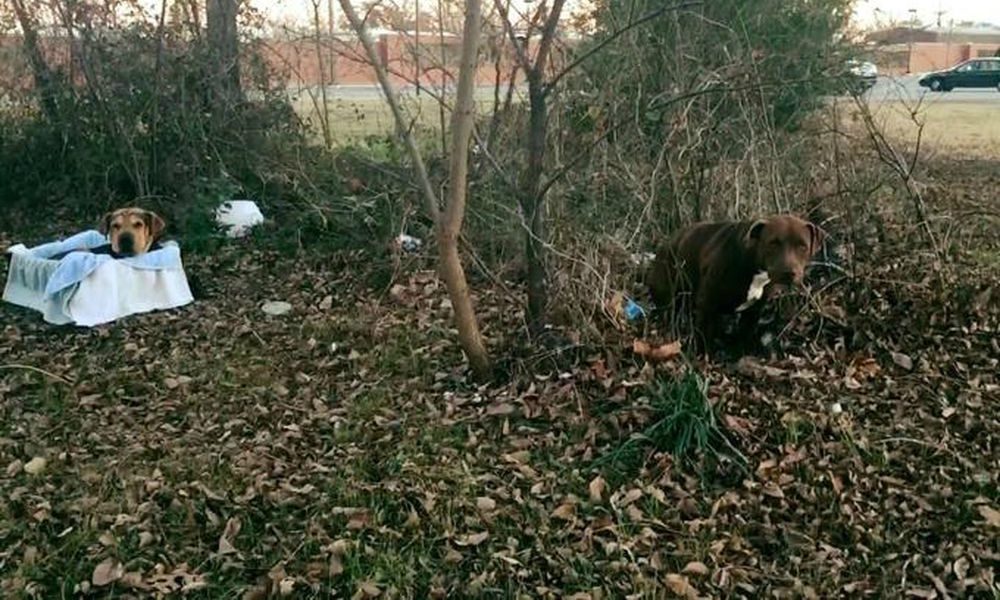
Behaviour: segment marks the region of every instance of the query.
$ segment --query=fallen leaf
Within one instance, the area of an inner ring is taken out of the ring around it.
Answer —
[[[47,459],[40,457],[35,457],[23,466],[23,470],[28,474],[33,476],[41,474],[45,469],[47,465]]]
[[[94,586],[101,587],[109,585],[120,579],[125,571],[122,567],[114,558],[107,558],[96,566],[93,572],[91,582]]]
[[[344,572],[344,567],[342,562],[340,558],[337,554],[331,554],[330,557],[328,567],[328,573],[330,577],[334,577],[340,575]]]
[[[223,555],[237,552],[234,545],[234,541],[239,532],[242,524],[238,518],[233,517],[228,519],[224,530],[218,542],[218,554]]]
[[[601,476],[597,476],[590,482],[588,487],[591,500],[596,503],[602,502],[604,492],[606,488],[606,482]]]
[[[906,370],[912,370],[913,366],[913,361],[908,355],[897,352],[891,352],[890,354],[892,359],[895,364],[902,368]]]
[[[633,343],[633,352],[651,362],[665,361],[676,357],[681,354],[682,345],[680,341],[676,340],[672,342],[655,347],[651,346],[646,342],[636,339]]]
[[[1000,512],[987,505],[983,504],[984,505],[979,505],[977,509],[979,513],[985,520],[988,526],[1000,528]]]
[[[477,546],[484,542],[489,537],[489,533],[484,531],[479,533],[471,534],[457,538],[454,541],[456,545],[463,546]]]
[[[496,502],[492,498],[486,497],[477,497],[477,508],[482,511],[493,511],[496,507]]]
[[[374,598],[380,596],[382,592],[380,588],[374,583],[369,581],[365,581],[367,582],[362,583],[359,590],[365,598]]]
[[[707,576],[710,572],[708,567],[704,563],[697,561],[688,562],[682,570],[683,575],[684,574],[702,576]]]
[[[668,588],[676,595],[687,598],[698,598],[698,591],[690,584],[689,580],[686,576],[679,574],[668,574],[665,578],[665,582]]]
[[[575,505],[571,503],[564,503],[554,510],[551,517],[567,521],[571,521],[575,519]]]

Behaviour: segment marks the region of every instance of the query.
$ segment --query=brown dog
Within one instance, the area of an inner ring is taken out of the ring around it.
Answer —
[[[670,241],[659,249],[647,277],[647,282],[654,301],[660,307],[670,307],[680,294],[687,293],[693,296],[694,304],[695,327],[705,345],[712,344],[720,330],[721,317],[732,313],[746,301],[748,290],[755,275],[762,271],[767,271],[770,282],[785,285],[801,285],[807,263],[821,246],[825,233],[815,225],[791,215],[779,215],[756,221],[699,223],[683,229]]]
[[[150,250],[165,228],[165,221],[154,212],[134,207],[119,209],[109,213],[104,217],[101,229],[102,233],[108,234],[110,239],[111,253],[115,255],[134,256],[143,254]]]

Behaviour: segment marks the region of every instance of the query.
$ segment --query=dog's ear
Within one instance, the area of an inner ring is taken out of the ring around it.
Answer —
[[[150,232],[151,241],[157,239],[163,232],[166,226],[165,221],[157,214],[151,211],[144,211],[144,217],[147,227]]]
[[[747,231],[745,239],[746,244],[749,248],[755,246],[759,240],[767,224],[767,220],[758,220],[752,223]]]
[[[827,234],[822,228],[810,222],[806,224],[810,233],[810,255],[813,256],[820,250]]]
[[[111,224],[114,217],[114,211],[111,211],[103,216],[99,226],[99,230],[102,234],[107,235],[110,230]]]

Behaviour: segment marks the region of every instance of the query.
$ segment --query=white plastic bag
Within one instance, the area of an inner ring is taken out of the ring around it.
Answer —
[[[264,217],[257,205],[251,200],[234,200],[225,202],[216,209],[216,222],[222,227],[226,229],[227,236],[231,238],[238,238],[246,236],[252,228],[264,222]]]

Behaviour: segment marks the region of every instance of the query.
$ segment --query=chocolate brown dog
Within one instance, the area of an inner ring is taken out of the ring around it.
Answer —
[[[681,294],[690,294],[694,301],[695,328],[704,347],[712,344],[720,331],[721,318],[736,311],[747,299],[748,290],[755,275],[766,270],[771,284],[788,285],[801,285],[807,263],[821,246],[825,234],[819,227],[794,216],[783,214],[755,221],[697,223],[683,229],[660,248],[647,276],[647,283],[654,301],[661,308],[671,307]]]

